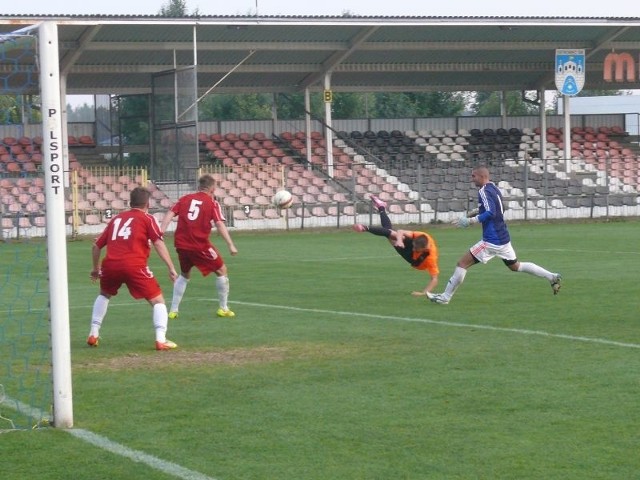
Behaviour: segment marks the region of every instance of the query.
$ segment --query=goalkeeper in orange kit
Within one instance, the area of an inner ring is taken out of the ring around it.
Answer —
[[[430,275],[430,281],[422,291],[412,291],[413,296],[429,296],[430,292],[437,286],[439,273],[438,260],[438,251],[436,243],[432,236],[425,232],[417,231],[394,230],[386,211],[386,203],[375,196],[371,194],[371,201],[378,210],[381,220],[381,226],[368,226],[361,224],[354,224],[353,229],[358,232],[368,232],[380,236],[386,237],[397,252],[403,258],[415,269],[428,271]]]

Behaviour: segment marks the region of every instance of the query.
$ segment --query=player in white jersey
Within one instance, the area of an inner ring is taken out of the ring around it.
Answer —
[[[474,245],[459,259],[453,274],[449,280],[444,292],[440,294],[430,294],[429,297],[432,302],[440,304],[449,304],[456,290],[464,281],[468,268],[478,263],[486,263],[494,257],[501,258],[506,266],[514,272],[523,272],[547,279],[550,283],[554,295],[558,293],[562,276],[558,273],[553,273],[531,262],[520,262],[511,244],[509,232],[503,217],[504,212],[501,193],[497,186],[491,181],[488,169],[483,166],[473,168],[471,177],[473,182],[478,189],[478,211],[476,215],[462,217],[456,221],[460,228],[465,228],[474,223],[481,223],[483,231],[481,240]]]

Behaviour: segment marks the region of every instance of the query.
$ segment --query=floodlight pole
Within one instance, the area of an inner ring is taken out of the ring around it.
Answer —
[[[42,101],[43,135],[43,169],[45,177],[46,218],[47,232],[47,251],[49,275],[49,297],[51,321],[52,374],[53,386],[53,426],[60,428],[72,428],[73,422],[69,312],[66,239],[64,199],[64,174],[62,123],[62,113],[60,93],[60,80],[57,24],[48,20],[39,26],[39,40],[40,78]]]

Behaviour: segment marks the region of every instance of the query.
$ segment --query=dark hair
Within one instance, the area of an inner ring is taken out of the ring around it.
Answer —
[[[421,235],[413,239],[413,248],[422,250],[428,247],[428,239],[425,235]]]
[[[131,191],[130,196],[130,208],[144,208],[148,206],[149,200],[151,196],[151,192],[147,188],[141,187],[136,187]]]

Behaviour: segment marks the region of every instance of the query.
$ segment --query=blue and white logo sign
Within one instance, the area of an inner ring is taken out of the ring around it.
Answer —
[[[555,84],[559,92],[564,95],[571,96],[577,95],[583,88],[585,80],[585,49],[556,49],[556,56]]]

